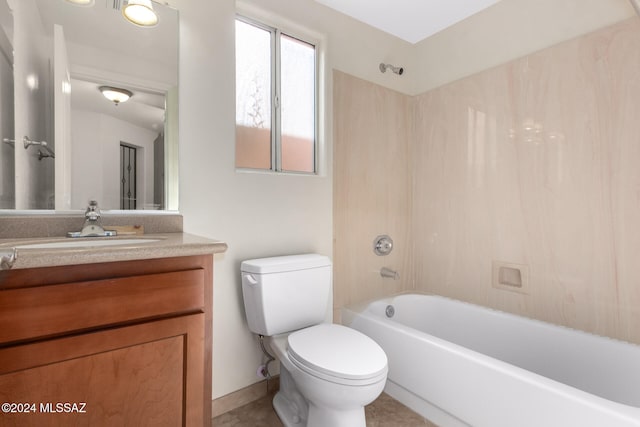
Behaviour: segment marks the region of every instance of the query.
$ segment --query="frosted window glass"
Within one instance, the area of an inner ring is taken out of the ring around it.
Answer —
[[[236,167],[243,168],[271,169],[271,66],[271,32],[236,19]]]
[[[315,46],[283,34],[280,39],[281,57],[281,156],[283,171],[314,172],[315,158],[315,68]]]
[[[278,29],[253,21],[249,18],[237,18],[236,23],[236,167],[291,172],[315,173],[316,163],[316,89],[316,47],[312,44],[282,33]]]

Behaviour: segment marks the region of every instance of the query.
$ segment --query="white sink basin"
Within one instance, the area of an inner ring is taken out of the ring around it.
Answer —
[[[124,238],[120,239],[106,238],[98,239],[74,238],[73,239],[52,241],[39,243],[26,243],[26,244],[11,246],[17,249],[53,249],[76,248],[86,248],[112,246],[134,246],[156,242],[160,241],[160,239],[148,238]]]

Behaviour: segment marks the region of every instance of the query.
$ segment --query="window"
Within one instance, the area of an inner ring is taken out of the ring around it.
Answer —
[[[284,172],[316,173],[316,144],[316,114],[317,109],[316,46],[271,27],[240,17],[236,21],[236,167]]]

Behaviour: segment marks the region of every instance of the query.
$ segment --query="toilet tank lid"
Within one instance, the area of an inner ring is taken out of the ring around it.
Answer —
[[[274,257],[246,260],[241,263],[241,271],[250,273],[263,274],[302,270],[316,268],[331,266],[331,262],[328,257],[317,254],[303,254],[299,255],[294,255]]]

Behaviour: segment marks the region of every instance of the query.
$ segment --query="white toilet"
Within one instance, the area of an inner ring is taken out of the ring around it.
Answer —
[[[280,419],[286,427],[365,427],[364,406],[376,399],[384,388],[388,370],[386,353],[371,339],[358,331],[341,325],[325,323],[331,289],[331,262],[327,257],[315,254],[308,254],[249,260],[241,263],[243,296],[249,328],[254,333],[270,337],[270,346],[281,363],[280,378],[280,390],[274,398],[273,405]]]

